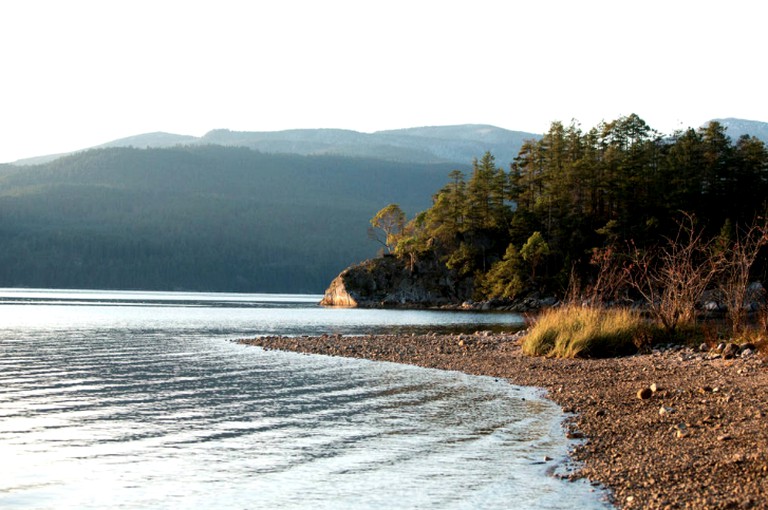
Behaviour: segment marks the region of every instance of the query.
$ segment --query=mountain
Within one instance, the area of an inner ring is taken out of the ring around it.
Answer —
[[[117,140],[100,145],[94,148],[126,147],[145,148],[158,148],[171,147],[179,145],[188,145],[196,142],[199,138],[188,135],[180,135],[162,132],[153,132],[129,137]]]
[[[517,155],[524,141],[541,139],[541,135],[527,132],[513,131],[489,125],[464,125],[420,127],[364,133],[350,130],[336,129],[298,129],[278,131],[233,131],[226,129],[215,129],[200,137],[160,132],[141,134],[108,142],[96,148],[120,147],[159,148],[178,146],[220,145],[224,146],[245,147],[262,152],[275,154],[334,155],[381,159],[389,161],[423,163],[466,163],[488,151],[495,155],[498,163],[506,168]],[[714,119],[725,126],[729,135],[735,140],[744,134],[750,134],[768,143],[768,123],[731,118]],[[14,165],[33,165],[49,162],[72,153],[39,156],[16,161]]]
[[[176,134],[161,132],[154,132],[123,138],[92,147],[96,148],[128,147],[143,148],[158,148],[171,147],[181,145],[193,145],[198,143],[199,138],[193,136]],[[74,154],[74,152],[31,157],[15,161],[13,164],[19,166],[27,166],[44,164],[66,156]]]
[[[201,143],[244,146],[263,152],[274,153],[291,153],[308,155],[333,154],[376,158],[396,161],[425,163],[454,162],[466,163],[490,150],[504,167],[511,163],[526,139],[539,139],[540,135],[508,130],[488,125],[459,125],[457,126],[427,127],[382,131],[369,134],[353,131],[329,129],[297,130],[270,132],[234,132],[226,130],[211,131],[200,139]]]
[[[425,164],[438,163],[456,163],[465,164],[489,151],[495,155],[500,165],[507,167],[513,160],[525,140],[541,138],[536,134],[509,130],[487,125],[458,125],[456,126],[426,127],[363,133],[355,131],[338,129],[302,129],[262,132],[232,131],[225,129],[213,130],[201,137],[197,137],[158,132],[134,136],[117,140],[98,146],[98,148],[117,147],[160,148],[180,145],[187,146],[215,145],[237,147],[246,147],[263,153],[311,155],[338,155]],[[25,165],[46,163],[64,155],[51,155],[16,161],[15,165]]]
[[[756,121],[732,118],[725,118],[723,119],[713,119],[725,127],[728,135],[735,141],[743,135],[749,135],[759,139],[765,143],[768,143],[768,122]]]
[[[343,267],[375,255],[379,247],[366,237],[370,218],[387,203],[398,202],[409,217],[429,207],[432,194],[446,183],[451,170],[470,166],[441,163],[430,164],[406,163],[333,155],[266,154],[241,147],[198,145],[161,148],[110,147],[85,151],[34,166],[0,165],[0,287],[94,288],[266,292],[321,292]],[[147,137],[133,142],[148,142]]]

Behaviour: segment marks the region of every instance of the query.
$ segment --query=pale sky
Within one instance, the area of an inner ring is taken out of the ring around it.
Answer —
[[[471,0],[250,0],[3,0],[0,4],[0,162],[81,149],[123,137],[157,131],[200,136],[212,129],[267,131],[297,128],[342,128],[366,132],[409,127],[476,123],[538,133],[547,131],[552,121],[577,119],[586,128],[635,112],[664,134],[723,116],[768,121],[766,75],[768,2],[763,0],[695,1],[667,0],[533,0],[519,1]]]

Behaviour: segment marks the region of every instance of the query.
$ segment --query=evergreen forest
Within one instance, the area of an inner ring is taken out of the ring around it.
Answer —
[[[400,225],[391,222],[393,207],[383,209],[371,221],[374,231],[383,232],[384,243],[416,278],[439,266],[462,284],[454,287],[472,290],[470,295],[456,295],[455,299],[512,299],[535,292],[546,292],[562,296],[570,286],[589,287],[596,277],[595,255],[607,249],[622,252],[647,249],[675,238],[684,218],[692,218],[704,237],[731,236],[765,215],[768,192],[768,152],[763,142],[746,134],[733,141],[720,123],[714,121],[698,129],[689,128],[668,136],[660,134],[635,114],[583,130],[580,125],[555,122],[541,139],[527,141],[507,170],[499,166],[490,152],[475,160],[468,175],[456,169],[449,174],[448,182],[433,196],[433,206]],[[766,264],[758,263],[753,270],[764,273]]]
[[[537,292],[563,294],[576,276],[586,286],[595,278],[594,254],[601,248],[651,247],[674,235],[684,214],[690,214],[709,237],[735,231],[763,214],[768,193],[768,159],[765,143],[746,134],[732,140],[719,122],[666,135],[660,134],[634,114],[584,130],[577,124],[553,123],[547,133],[524,142],[513,161],[500,164],[489,151],[463,163],[425,163],[348,156],[263,153],[248,147],[201,145],[152,148],[112,147],[93,149],[35,165],[0,165],[0,287],[24,287],[320,293],[343,268],[376,255],[377,245],[365,236],[370,217],[374,217],[370,236],[414,277],[436,277],[432,267],[449,272],[456,288],[455,299],[511,299]],[[760,278],[766,265],[758,262],[753,269]]]
[[[366,238],[366,223],[381,202],[397,201],[410,213],[429,207],[429,197],[455,164],[421,164],[327,155],[266,154],[246,148],[213,145],[146,149],[128,148],[94,149],[35,166],[0,165],[0,287],[23,287],[320,293],[341,269],[353,262],[374,256],[377,247]]]

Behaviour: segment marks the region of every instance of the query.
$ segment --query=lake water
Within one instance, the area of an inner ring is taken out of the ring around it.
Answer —
[[[447,312],[320,309],[318,296],[24,290],[0,289],[0,508],[375,508],[607,508],[601,494],[584,482],[568,483],[546,474],[548,470],[567,454],[559,408],[530,389],[516,387],[495,379],[393,364],[266,351],[233,343],[232,339],[265,334],[306,334],[436,330],[513,329],[521,324],[516,315]]]

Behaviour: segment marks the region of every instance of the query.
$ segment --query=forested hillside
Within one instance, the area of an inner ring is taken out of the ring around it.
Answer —
[[[0,165],[0,286],[143,289],[177,289],[264,292],[320,292],[342,267],[374,255],[378,247],[365,236],[368,220],[382,203],[397,202],[412,213],[428,206],[431,195],[456,165],[401,164],[370,159],[330,156],[265,155],[245,148],[203,146],[156,149],[114,148],[91,150],[37,166]]]
[[[118,147],[95,149],[34,166],[0,165],[0,286],[213,290],[263,292],[321,292],[342,268],[375,255],[378,246],[365,235],[371,217],[386,204],[397,203],[412,221],[391,240],[393,250],[410,270],[441,266],[452,272],[452,289],[471,289],[476,298],[508,297],[536,289],[564,289],[573,268],[588,280],[592,249],[608,246],[648,245],[673,234],[680,211],[695,214],[710,236],[764,214],[768,185],[768,158],[764,142],[749,136],[732,139],[718,122],[665,137],[634,115],[582,131],[579,126],[553,123],[549,133],[523,143],[511,166],[506,158],[493,158],[490,152],[474,162],[430,164],[333,155],[264,154],[246,147],[200,145],[145,149]],[[424,139],[448,158],[485,142],[489,148],[511,143],[507,132],[484,126],[457,126],[381,132],[380,141],[390,135],[399,155],[415,149],[402,140]],[[310,134],[323,143],[350,133],[316,129]],[[296,135],[296,144],[306,151],[307,132],[282,132],[282,141]],[[153,143],[172,144],[178,139],[157,134],[149,137]],[[221,132],[233,145],[238,137]],[[468,145],[448,143],[464,137]]]
[[[401,228],[397,222],[380,222],[413,288],[424,289],[418,278],[449,282],[444,288],[429,291],[443,299],[512,299],[538,290],[562,294],[570,284],[592,285],[595,267],[591,264],[593,256],[606,248],[615,253],[636,248],[642,250],[675,238],[683,214],[695,218],[697,231],[707,238],[721,237],[724,242],[761,216],[765,216],[768,197],[768,152],[762,140],[745,135],[733,141],[719,122],[665,136],[655,131],[635,114],[596,126],[585,132],[578,126],[556,122],[541,139],[526,142],[509,170],[499,165],[490,153],[475,163],[469,176],[456,171],[433,199],[433,205]],[[383,296],[362,296],[369,300],[391,299],[384,288],[376,291]],[[757,272],[767,269],[765,263],[755,265]]]

